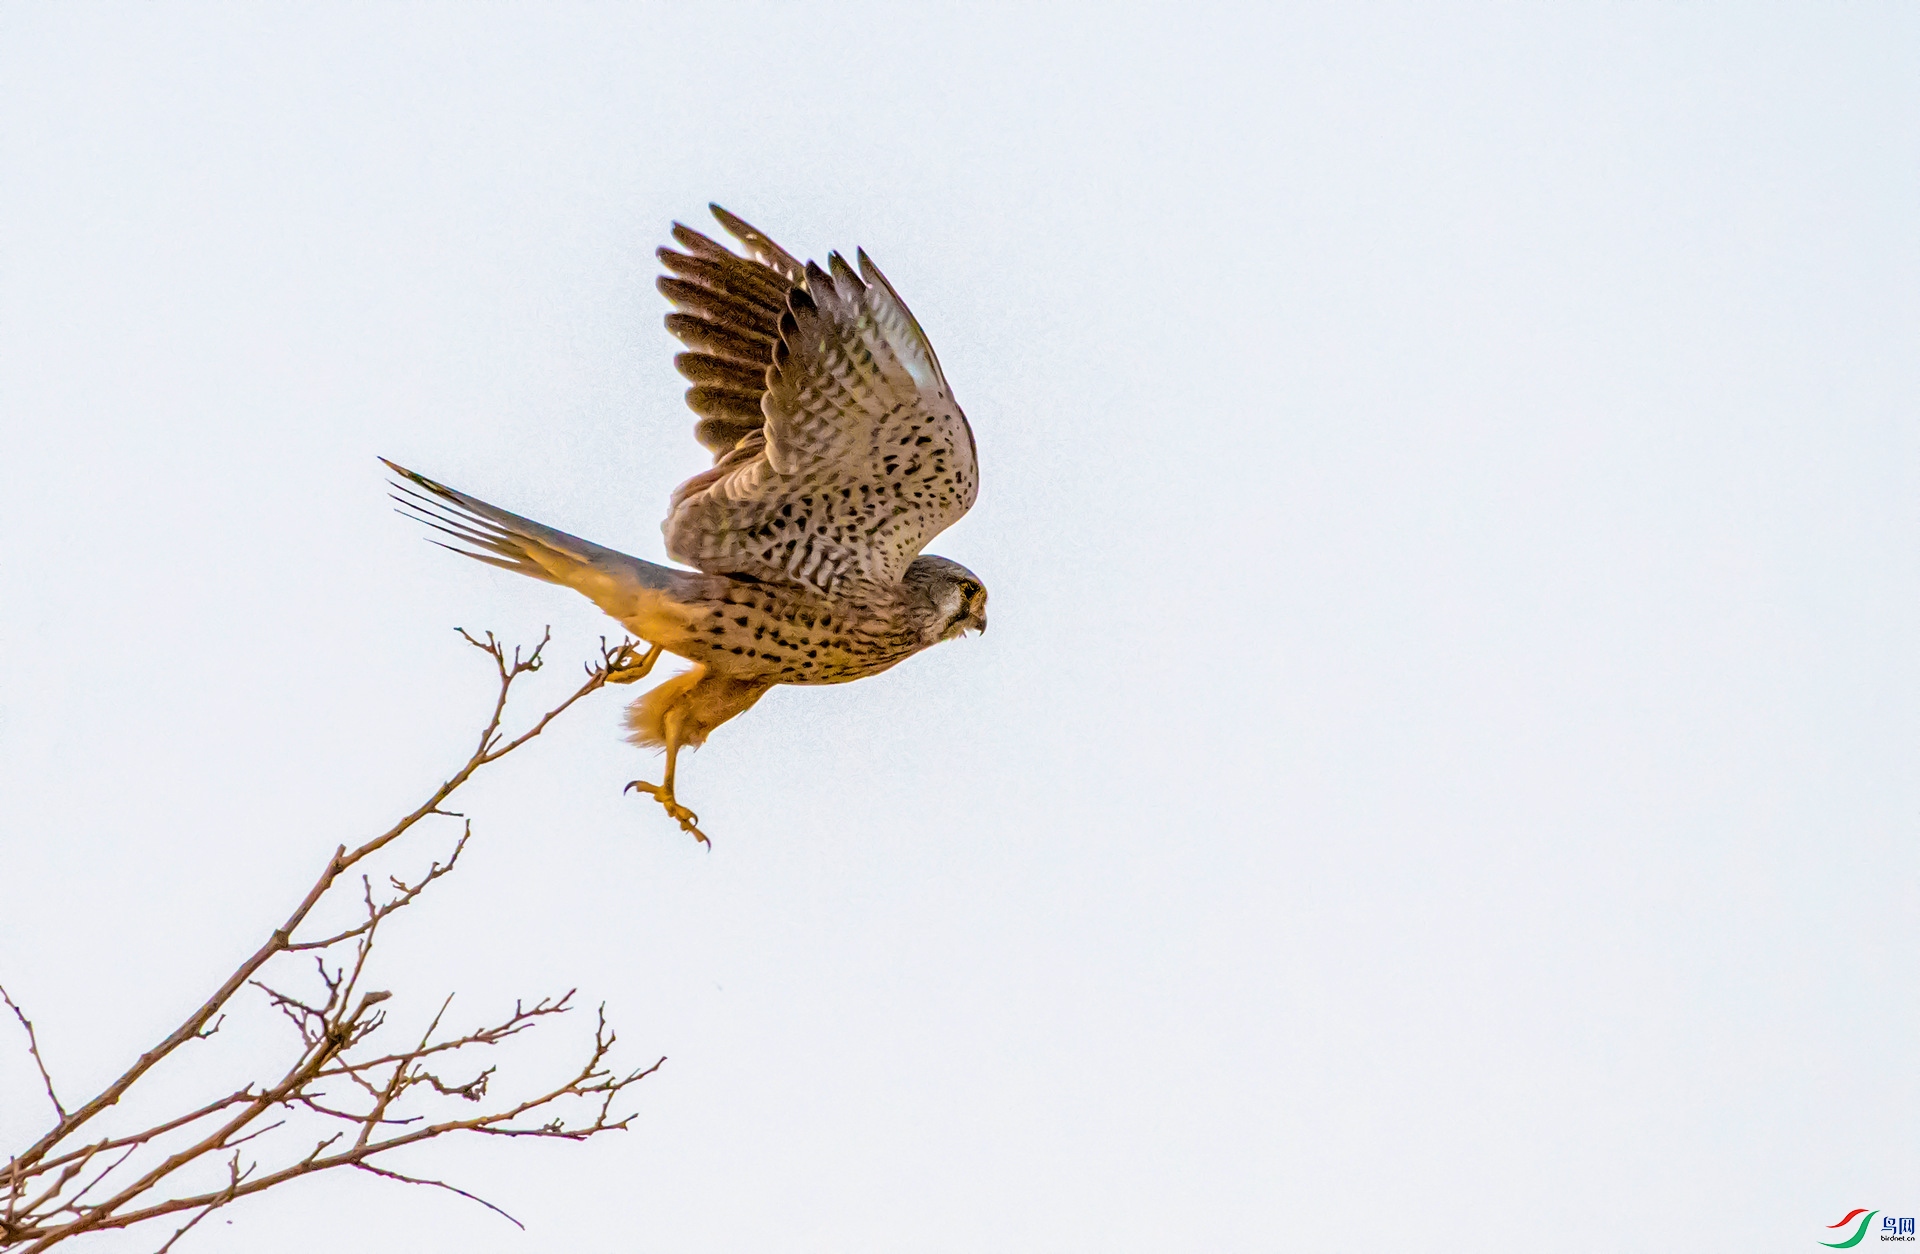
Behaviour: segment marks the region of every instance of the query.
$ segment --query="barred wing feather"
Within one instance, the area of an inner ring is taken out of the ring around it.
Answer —
[[[926,336],[890,284],[863,251],[857,254],[858,272],[835,252],[826,267],[800,263],[747,224],[715,207],[717,218],[753,255],[744,259],[682,226],[673,233],[687,253],[660,250],[671,276],[659,284],[679,310],[668,316],[668,328],[693,349],[675,362],[694,384],[687,401],[702,419],[695,433],[716,456],[716,465],[679,487],[663,527],[670,556],[705,571],[802,584],[830,594],[849,582],[892,585],[931,539],[967,512],[977,495],[978,473],[973,437]]]

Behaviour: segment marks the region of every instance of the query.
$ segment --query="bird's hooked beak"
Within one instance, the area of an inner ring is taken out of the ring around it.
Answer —
[[[984,634],[987,624],[987,594],[985,589],[972,579],[966,579],[960,589],[964,596],[963,602],[951,611],[939,638],[943,640],[953,640],[975,631]]]

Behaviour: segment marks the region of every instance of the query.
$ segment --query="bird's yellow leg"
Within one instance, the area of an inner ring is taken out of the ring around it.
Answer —
[[[644,656],[634,660],[636,650],[628,645],[620,655],[623,664],[609,667],[607,673],[607,682],[624,684],[635,682],[649,674],[662,652],[662,646],[654,644]]]
[[[700,843],[711,845],[709,839],[697,826],[697,815],[676,801],[674,787],[680,727],[684,716],[680,709],[669,710],[664,720],[666,733],[666,766],[662,785],[656,785],[640,780],[630,781],[625,791],[642,791],[654,797],[679,824],[683,830],[693,835]]]

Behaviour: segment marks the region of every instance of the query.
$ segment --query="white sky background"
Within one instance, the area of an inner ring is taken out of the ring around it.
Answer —
[[[703,851],[621,784],[660,769],[620,741],[622,692],[598,695],[467,799],[479,833],[463,867],[392,930],[383,980],[414,1014],[451,989],[471,1017],[569,985],[610,1007],[628,1062],[671,1061],[640,1088],[634,1130],[580,1146],[491,1142],[412,1156],[515,1212],[527,1234],[464,1201],[362,1177],[312,1180],[231,1209],[191,1237],[193,1250],[802,1251],[1805,1248],[1843,1212],[1915,1200],[1920,856],[1916,854],[1920,16],[1908,5],[1014,8],[9,6],[0,19],[0,980],[29,1007],[68,1096],[90,1092],[182,1017],[290,909],[334,846],[383,828],[467,752],[490,689],[456,624],[527,640],[554,624],[552,694],[611,624],[575,595],[452,558],[388,511],[377,453],[561,527],[657,560],[666,494],[699,466],[651,251],[718,199],[803,256],[865,245],[923,320],[978,435],[985,487],[974,513],[933,545],[987,580],[993,630],[843,689],[781,689],[683,763],[681,791],[717,842]],[[37,1084],[0,1023],[0,1145],[19,1146],[44,1125]],[[585,1021],[550,1028],[534,1070],[570,1063]],[[257,1013],[225,1048],[275,1041],[282,1027]]]

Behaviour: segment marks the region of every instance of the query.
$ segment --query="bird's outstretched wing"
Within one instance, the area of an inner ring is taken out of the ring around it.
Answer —
[[[928,541],[967,512],[978,491],[974,438],[922,330],[870,258],[858,251],[858,273],[836,252],[826,268],[798,261],[749,225],[714,205],[715,218],[752,254],[744,258],[678,223],[672,233],[686,253],[663,248],[658,255],[672,275],[658,282],[678,311],[667,316],[667,328],[693,350],[676,357],[676,366],[695,384],[686,399],[701,419],[695,434],[716,456],[716,464],[677,488],[664,527],[669,555],[704,571],[796,583],[829,593],[848,583],[895,584]]]

